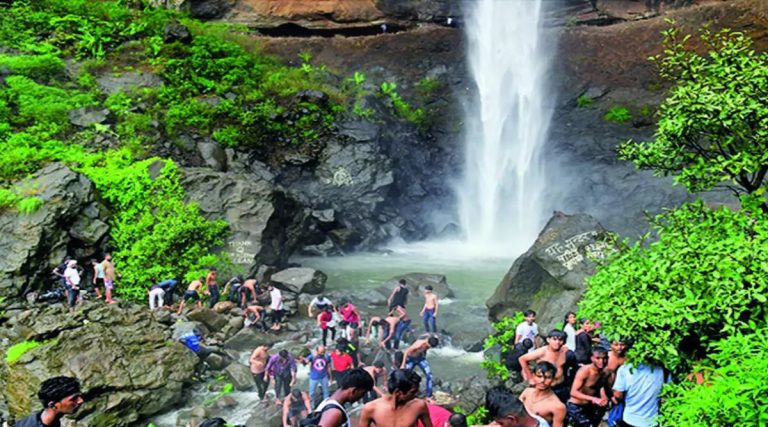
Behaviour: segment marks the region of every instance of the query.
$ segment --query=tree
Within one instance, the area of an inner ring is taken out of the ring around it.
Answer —
[[[765,326],[768,312],[768,215],[760,209],[757,198],[744,196],[742,210],[734,212],[724,207],[713,210],[700,201],[686,205],[656,217],[652,224],[660,239],[650,244],[638,242],[613,255],[588,281],[588,287],[579,305],[579,315],[604,322],[608,336],[633,336],[636,341],[631,357],[637,362],[660,364],[679,374],[690,372],[692,366],[707,356],[720,340],[739,333],[746,333]]]
[[[653,141],[643,142],[628,141],[619,148],[621,158],[632,162],[639,168],[653,169],[658,175],[675,175],[676,182],[683,184],[692,192],[706,191],[723,182],[736,192],[751,194],[766,186],[766,175],[768,171],[768,53],[758,53],[753,49],[751,39],[740,33],[724,30],[714,33],[703,29],[700,39],[710,50],[703,56],[689,47],[690,34],[681,38],[679,28],[664,30],[664,53],[650,59],[657,63],[662,77],[674,82],[671,92],[660,107],[658,127]]]

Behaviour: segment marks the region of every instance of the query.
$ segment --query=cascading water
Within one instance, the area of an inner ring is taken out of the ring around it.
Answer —
[[[550,51],[542,25],[546,0],[473,0],[467,4],[466,30],[468,41],[468,64],[477,88],[477,97],[466,117],[466,163],[463,180],[458,189],[459,213],[462,230],[466,239],[465,250],[471,253],[501,256],[517,255],[526,250],[535,239],[544,221],[543,192],[547,185],[540,153],[546,141],[552,111],[546,81],[551,61]]]

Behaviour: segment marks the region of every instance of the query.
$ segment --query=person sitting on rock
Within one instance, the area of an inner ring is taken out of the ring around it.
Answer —
[[[299,420],[303,419],[312,411],[309,396],[307,393],[297,389],[293,389],[283,401],[282,414],[282,427],[295,426],[299,426]]]
[[[60,421],[63,416],[69,414],[74,414],[84,402],[84,397],[81,392],[79,382],[76,378],[64,376],[59,376],[47,379],[41,384],[38,395],[44,409],[40,412],[34,413],[22,419],[15,423],[15,427],[38,427],[61,426]]]
[[[198,279],[191,282],[188,286],[187,290],[182,297],[179,307],[177,311],[177,315],[181,314],[185,304],[188,300],[195,301],[198,309],[202,309],[202,303],[198,291],[202,288],[203,276]]]

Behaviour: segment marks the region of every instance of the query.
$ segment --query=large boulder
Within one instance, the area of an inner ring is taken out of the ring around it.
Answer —
[[[279,341],[281,341],[281,337],[273,334],[259,332],[251,328],[245,328],[240,330],[233,336],[224,343],[224,348],[227,349],[237,351],[250,351],[261,345],[270,344],[274,344]]]
[[[249,367],[237,362],[234,362],[227,366],[224,370],[229,380],[233,385],[236,390],[243,391],[251,389],[255,386],[255,381]]]
[[[0,330],[1,334],[12,343],[34,340],[44,343],[25,353],[14,362],[2,361],[5,374],[0,381],[0,389],[11,413],[18,418],[39,408],[39,404],[34,397],[43,379],[58,375],[77,376],[88,395],[88,401],[78,413],[78,425],[96,427],[129,425],[152,414],[169,409],[181,399],[184,386],[192,381],[199,358],[180,343],[172,341],[165,330],[145,307],[132,305],[125,308],[114,305],[87,303],[72,314],[61,306],[30,309],[16,316],[13,328]]]
[[[584,214],[567,215],[557,211],[546,225],[531,248],[516,260],[495,291],[486,303],[491,321],[498,321],[502,318],[530,308],[537,312],[537,322],[540,326],[540,330],[545,331],[555,326],[568,311],[575,311],[577,303],[585,289],[585,278],[595,273],[596,264],[594,260],[602,258],[611,249],[609,233],[591,216]]]
[[[311,294],[319,294],[324,292],[327,275],[321,271],[310,268],[302,267],[295,267],[280,271],[272,275],[270,279],[278,288],[296,294],[300,294],[304,293]]]
[[[51,269],[58,265],[66,254],[73,255],[84,260],[100,251],[109,229],[104,218],[105,210],[94,202],[94,185],[89,179],[61,164],[55,163],[45,167],[23,183],[14,184],[15,189],[32,189],[43,204],[33,213],[22,214],[14,210],[0,211],[0,255],[0,297],[16,297],[28,290],[41,288],[49,278]]]
[[[198,204],[203,215],[208,219],[226,220],[230,226],[231,237],[226,247],[234,263],[242,266],[247,270],[255,269],[259,264],[284,265],[297,246],[305,219],[307,215],[295,201],[264,178],[255,175],[218,172],[200,168],[186,168],[181,183],[187,191],[187,200]]]
[[[187,316],[190,320],[200,322],[206,326],[211,331],[218,331],[228,324],[228,317],[208,308],[203,308],[194,310],[188,313]]]

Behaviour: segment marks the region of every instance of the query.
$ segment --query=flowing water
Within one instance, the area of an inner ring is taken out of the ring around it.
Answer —
[[[473,253],[522,253],[531,245],[544,222],[543,194],[547,183],[541,156],[553,110],[546,82],[551,60],[551,47],[542,28],[546,0],[475,0],[467,3],[466,33],[468,42],[468,66],[477,88],[477,96],[466,116],[465,168],[463,182],[458,186],[459,216],[467,250]]]

